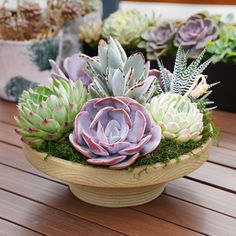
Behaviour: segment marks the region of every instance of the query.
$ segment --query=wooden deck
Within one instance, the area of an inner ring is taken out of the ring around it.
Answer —
[[[236,118],[236,114],[214,111],[215,122],[221,130],[221,136],[219,146],[212,149],[209,161],[196,171],[185,177],[167,184],[165,191],[158,199],[142,206],[119,209],[112,209],[93,206],[76,199],[70,192],[66,184],[51,178],[34,169],[26,160],[23,155],[19,138],[14,131],[16,125],[12,117],[16,114],[15,104],[10,103],[0,100],[0,235],[20,236],[49,235],[61,236],[68,235],[103,236],[110,235],[118,236],[122,235],[149,236],[168,235],[172,236],[197,235],[216,235],[223,236],[236,235]]]

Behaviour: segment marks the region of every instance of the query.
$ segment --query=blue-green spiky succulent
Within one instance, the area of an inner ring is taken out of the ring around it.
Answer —
[[[136,53],[127,58],[127,56],[124,50],[121,45],[117,40],[110,37],[108,43],[108,45],[104,40],[100,40],[98,50],[98,57],[90,57],[83,54],[79,55],[88,62],[85,71],[92,80],[92,82],[89,86],[89,90],[92,97],[122,96],[130,97],[140,102],[141,103],[145,103],[150,100],[156,87],[156,78],[154,75],[150,75],[150,62],[145,62],[144,56],[140,53]]]
[[[18,115],[14,118],[20,127],[15,131],[22,136],[22,141],[33,147],[39,147],[44,144],[45,141],[59,139],[69,132],[73,129],[75,117],[87,99],[87,93],[84,89],[81,81],[74,82],[70,80],[58,80],[54,79],[52,86],[37,86],[34,90],[24,91],[18,102]]]

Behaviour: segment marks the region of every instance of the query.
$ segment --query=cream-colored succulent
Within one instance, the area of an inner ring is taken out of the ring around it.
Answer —
[[[152,116],[154,122],[160,125],[162,129],[162,134],[164,138],[175,139],[176,141],[185,142],[192,140],[196,141],[200,140],[202,136],[203,126],[203,114],[199,110],[196,103],[191,102],[191,101],[188,97],[177,94],[168,93],[164,93],[160,95],[153,97],[148,108]]]
[[[143,14],[140,11],[132,9],[134,10],[130,10],[124,11],[125,10],[120,10],[110,15],[104,22],[102,36],[106,39],[108,39],[110,35],[111,36],[116,39],[122,44],[120,45],[134,47],[139,43],[141,39],[141,35],[148,27],[154,23],[152,19],[148,18],[147,16]]]
[[[101,36],[102,28],[102,23],[100,22],[88,22],[79,27],[79,35],[80,39],[84,41],[85,43],[93,45],[97,45],[99,40],[100,40]]]

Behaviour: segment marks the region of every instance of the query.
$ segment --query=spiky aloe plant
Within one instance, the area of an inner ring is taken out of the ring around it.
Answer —
[[[150,75],[150,62],[145,62],[144,56],[140,53],[134,54],[127,58],[127,56],[124,50],[121,45],[117,40],[110,37],[108,43],[108,45],[104,40],[100,40],[98,50],[98,56],[93,58],[83,54],[79,55],[87,61],[87,66],[85,70],[86,74],[92,79],[92,83],[89,86],[89,90],[92,97],[122,96],[127,96],[139,101],[141,103],[145,103],[149,101],[153,94],[156,87],[155,84],[156,78],[154,75]]]
[[[51,87],[47,86],[39,86],[35,88],[35,90],[24,91],[18,102],[18,115],[14,118],[20,127],[20,128],[15,131],[22,136],[22,141],[33,147],[39,147],[44,144],[44,141],[59,139],[72,130],[74,126],[74,121],[75,117],[87,99],[87,93],[85,90],[81,81],[74,82],[70,80],[53,80],[53,84]]]
[[[180,47],[177,53],[173,74],[166,70],[158,59],[160,70],[155,73],[160,75],[158,79],[160,80],[157,91],[158,95],[152,98],[148,108],[153,118],[154,122],[160,125],[162,129],[163,138],[170,138],[180,142],[185,142],[191,140],[197,141],[201,139],[201,135],[203,130],[203,113],[198,109],[197,104],[192,100],[198,100],[201,95],[206,94],[200,99],[206,98],[210,93],[209,88],[218,83],[208,85],[206,81],[206,76],[201,74],[210,63],[211,59],[208,60],[201,64],[200,63],[204,55],[205,50],[189,65],[187,65],[187,53]],[[211,104],[211,101],[206,103]]]

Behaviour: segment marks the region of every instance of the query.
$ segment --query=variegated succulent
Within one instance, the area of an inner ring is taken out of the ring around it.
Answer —
[[[145,103],[150,100],[156,88],[156,77],[153,75],[149,75],[153,72],[150,69],[150,62],[145,62],[144,56],[140,53],[133,54],[128,59],[124,50],[120,44],[117,40],[110,37],[108,44],[103,40],[99,41],[98,53],[98,57],[94,57],[92,58],[83,54],[79,55],[88,62],[85,71],[92,80],[92,82],[89,86],[89,91],[92,97],[122,96],[127,96],[131,98],[135,99],[141,103]]]
[[[156,149],[160,142],[161,138],[161,128],[157,125],[152,124],[150,115],[144,107],[133,99],[126,97],[108,97],[106,98],[98,98],[90,100],[85,104],[81,111],[77,116],[75,120],[75,126],[73,134],[70,134],[69,138],[70,142],[74,148],[88,158],[87,162],[91,164],[108,166],[112,169],[122,169],[128,167],[134,163],[139,157],[144,156]]]
[[[120,42],[122,46],[126,46],[130,48],[134,49],[140,41],[142,32],[143,32],[148,29],[149,26],[154,25],[154,20],[143,14],[139,11],[134,9],[130,10],[126,10],[128,11],[120,10],[110,15],[104,22],[103,28],[102,35],[107,40],[110,36],[116,39]]]
[[[199,65],[205,51],[201,52],[197,59],[187,66],[187,55],[181,46],[178,50],[173,74],[164,68],[158,59],[160,70],[155,72],[157,77],[160,82],[158,88],[158,96],[153,97],[148,107],[154,121],[161,126],[164,139],[165,138],[170,138],[182,142],[193,140],[197,141],[201,139],[201,135],[203,128],[203,116],[201,112],[197,107],[197,103],[190,101],[193,99],[197,99],[205,93],[201,100],[207,97],[212,92],[208,90],[217,83],[208,86],[205,76],[201,74],[211,61],[210,59]],[[211,102],[207,102],[207,104],[211,104]]]
[[[75,117],[87,99],[87,92],[84,90],[83,85],[79,80],[75,82],[67,80],[58,80],[54,79],[51,87],[47,86],[39,86],[34,90],[24,91],[18,102],[18,115],[14,118],[20,127],[20,128],[15,131],[22,136],[22,141],[33,147],[39,147],[44,144],[45,141],[59,139],[69,132],[73,129]]]

